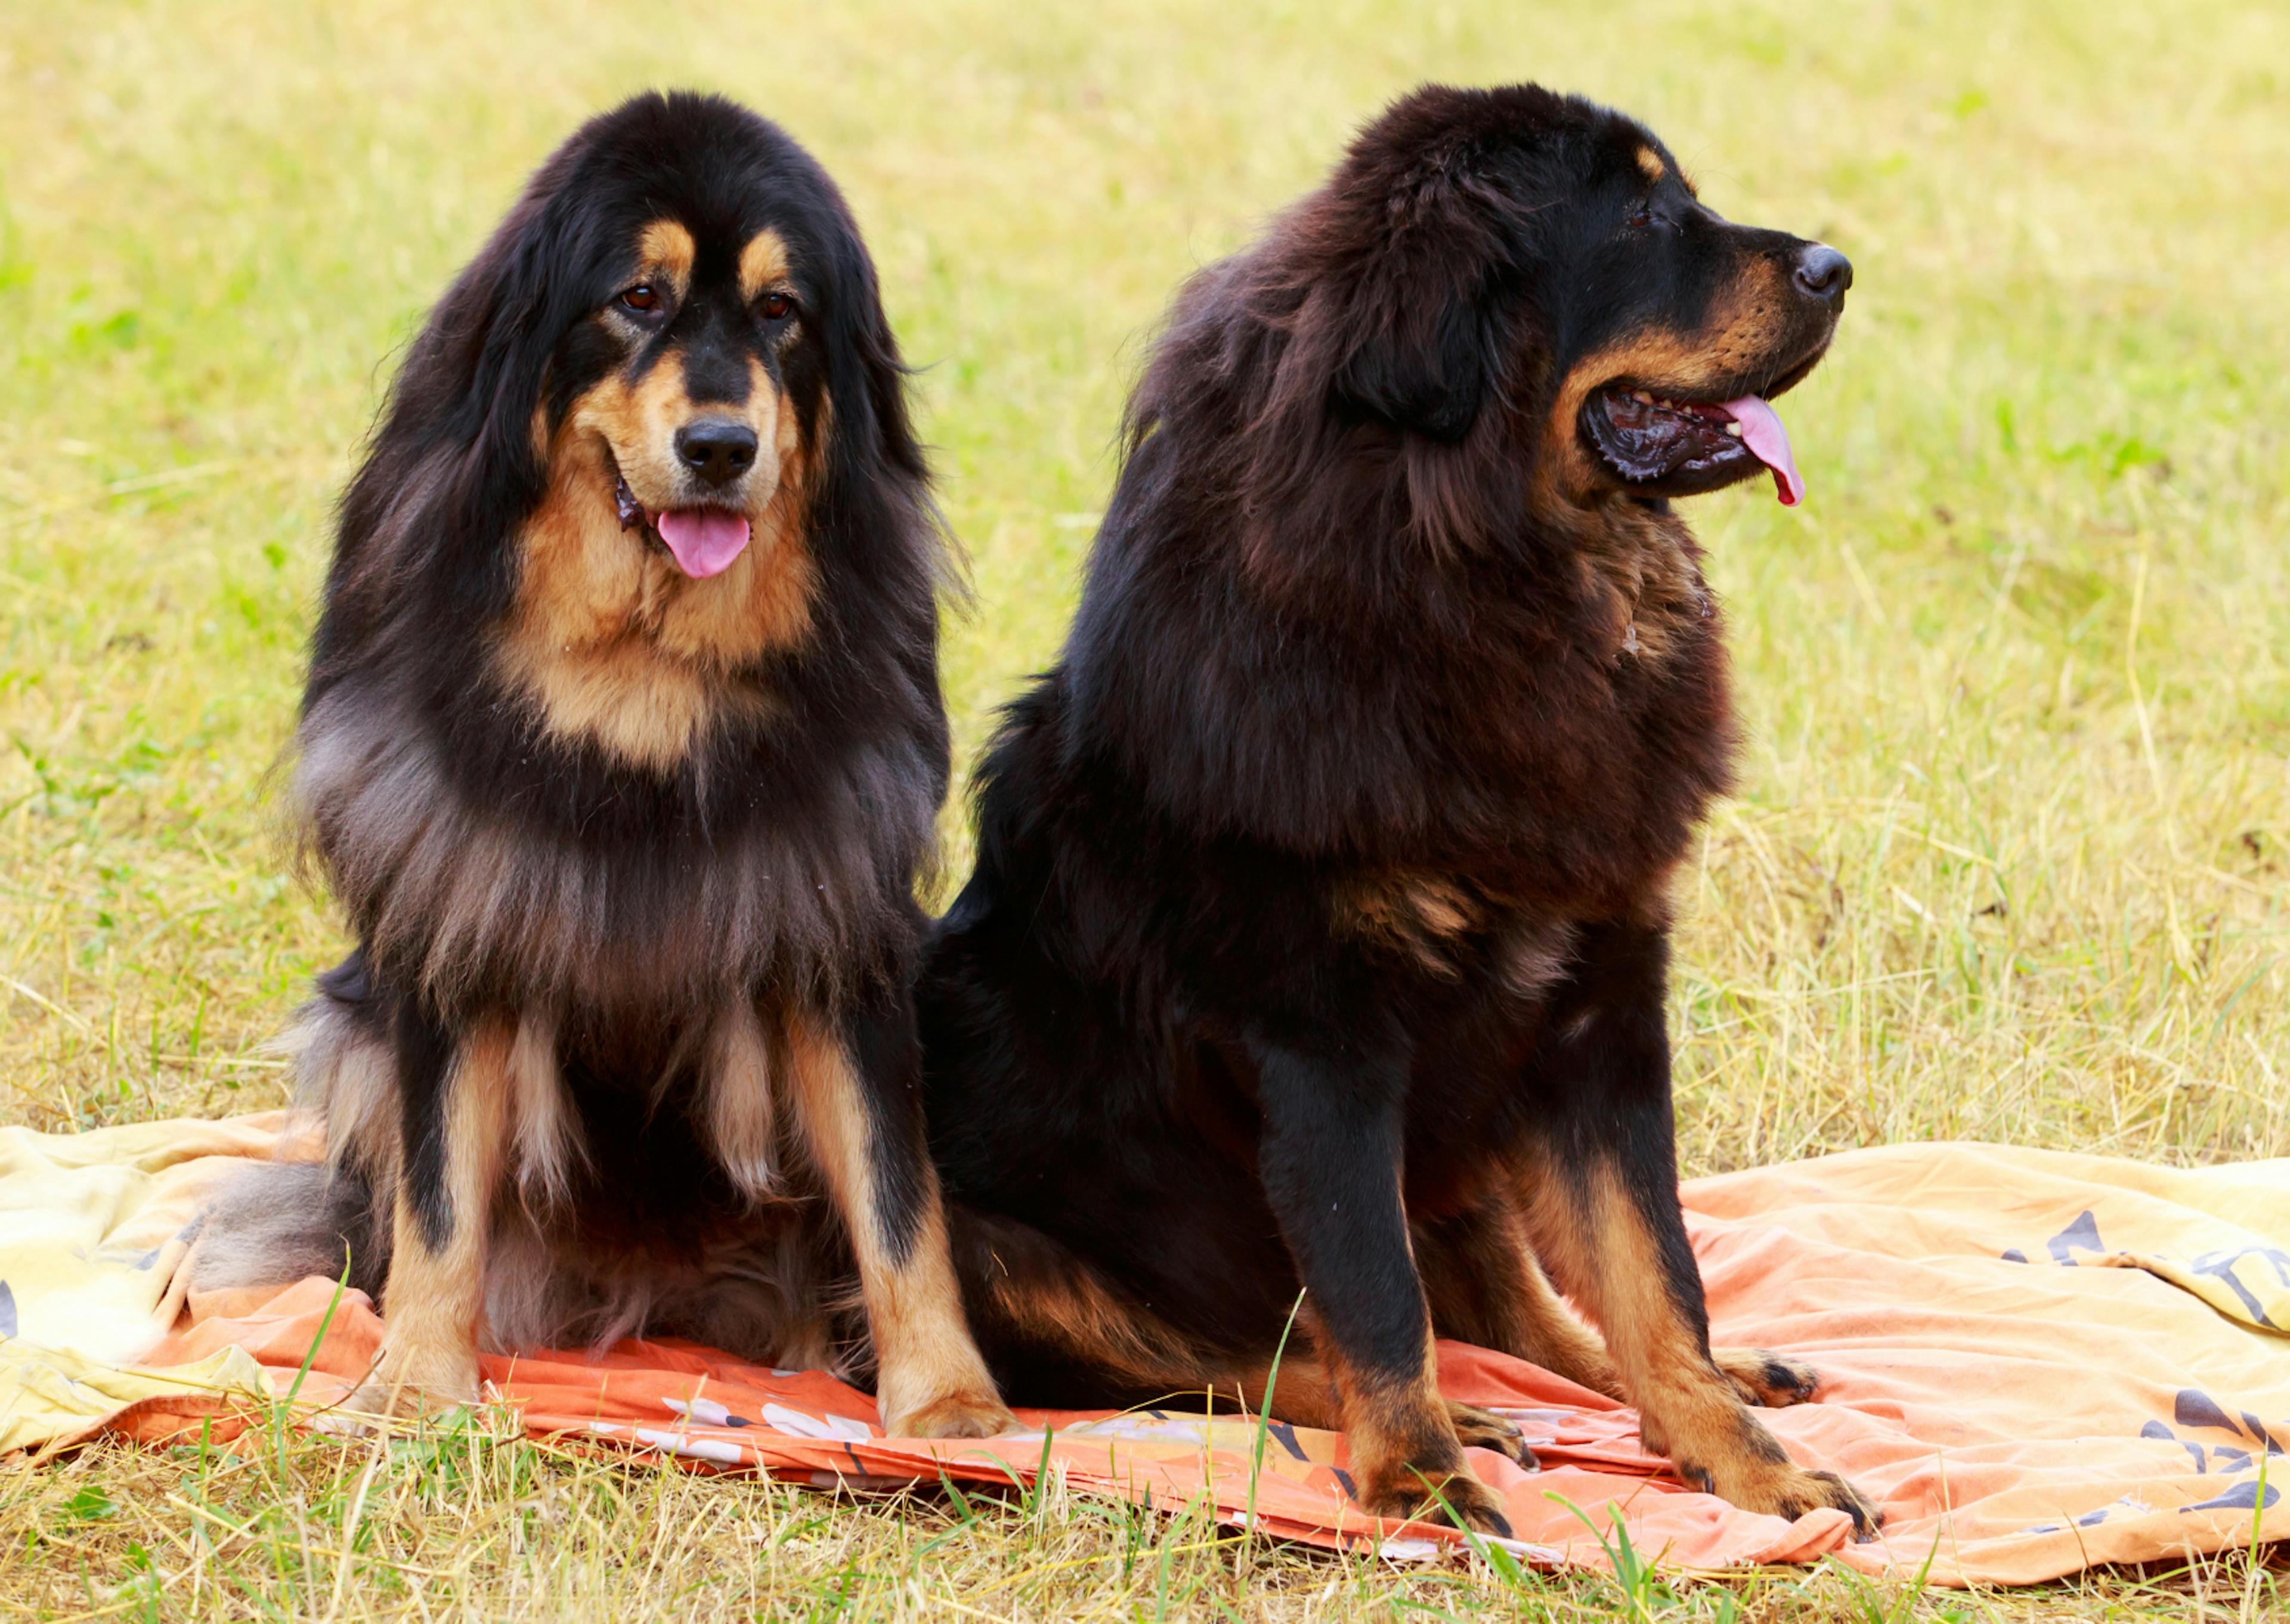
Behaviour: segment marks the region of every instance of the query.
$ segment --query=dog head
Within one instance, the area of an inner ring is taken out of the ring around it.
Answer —
[[[1582,496],[1610,489],[1651,498],[1703,493],[1769,470],[1781,502],[1794,507],[1805,493],[1786,431],[1770,402],[1806,376],[1830,347],[1854,276],[1849,260],[1835,249],[1785,233],[1731,223],[1705,204],[1668,150],[1641,127],[1618,117],[1594,126],[1577,157],[1580,184],[1566,191],[1549,301],[1554,338],[1542,386],[1552,396],[1543,438],[1565,489]]]
[[[1626,497],[1648,501],[1708,492],[1769,469],[1789,504],[1804,490],[1772,399],[1806,376],[1830,345],[1853,274],[1844,256],[1822,244],[1728,221],[1703,202],[1667,148],[1637,121],[1589,102],[1526,84],[1482,92],[1429,86],[1397,102],[1362,132],[1324,187],[1287,214],[1259,249],[1204,274],[1176,316],[1166,379],[1235,374],[1204,364],[1205,329],[1226,356],[1246,353],[1224,323],[1245,308],[1277,364],[1251,369],[1269,382],[1237,417],[1261,446],[1242,500],[1257,531],[1286,530],[1298,550],[1315,534],[1357,534],[1360,514],[1389,515],[1394,529],[1451,542],[1484,543],[1532,518],[1565,531]],[[1149,378],[1139,428],[1149,427],[1165,401]],[[1279,550],[1259,533],[1253,551]]]
[[[582,127],[543,164],[482,252],[445,292],[408,356],[376,444],[347,497],[312,668],[312,700],[340,674],[398,650],[444,711],[486,682],[506,687],[548,735],[647,769],[680,772],[725,722],[766,717],[803,662],[826,688],[826,663],[931,644],[942,564],[924,462],[907,420],[903,373],[868,253],[844,198],[818,164],[779,128],[721,97],[644,94]]]
[[[1657,498],[1706,492],[1769,468],[1783,501],[1794,505],[1804,489],[1771,400],[1806,376],[1829,347],[1853,278],[1849,261],[1828,245],[1727,220],[1705,204],[1666,146],[1635,119],[1524,85],[1485,92],[1430,87],[1397,104],[1361,136],[1326,191],[1328,198],[1370,232],[1371,247],[1346,280],[1356,339],[1334,375],[1338,405],[1437,444],[1463,441],[1494,396],[1534,410],[1536,453],[1557,459],[1567,493],[1585,500],[1615,491]]]

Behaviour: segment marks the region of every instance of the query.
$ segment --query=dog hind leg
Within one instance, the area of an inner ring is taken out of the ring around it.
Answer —
[[[1156,1406],[1204,1395],[1299,1426],[1337,1431],[1344,1428],[1341,1394],[1317,1349],[1325,1334],[1307,1308],[1277,1359],[1237,1359],[1185,1334],[1103,1280],[1088,1262],[1029,1225],[957,1207],[951,1213],[955,1257],[971,1319],[997,1364],[1029,1356],[1084,1372],[1082,1389],[1061,1396],[1060,1402],[1086,1408],[1114,1402]],[[1525,1466],[1534,1462],[1516,1424],[1476,1406],[1448,1401],[1445,1408],[1464,1445],[1493,1448]]]
[[[1498,1191],[1477,1205],[1442,1220],[1412,1227],[1414,1247],[1437,1334],[1485,1347],[1531,1363],[1607,1397],[1623,1398],[1621,1379],[1602,1340],[1570,1312],[1536,1259],[1517,1207],[1509,1194]]]
[[[1620,1169],[1601,1164],[1586,1170],[1552,1170],[1534,1209],[1536,1239],[1603,1328],[1625,1392],[1640,1412],[1642,1437],[1648,1451],[1670,1457],[1681,1476],[1743,1508],[1792,1518],[1822,1505],[1846,1510],[1863,1532],[1879,1521],[1875,1508],[1837,1474],[1798,1468],[1743,1401],[1744,1396],[1709,1349],[1701,1285],[1673,1195],[1666,1214],[1656,1199],[1643,1199]]]
[[[1603,1340],[1569,1309],[1536,1257],[1517,1204],[1508,1193],[1500,1193],[1446,1220],[1411,1227],[1414,1248],[1438,1335],[1493,1349],[1531,1363],[1603,1396],[1627,1402],[1619,1374]],[[1716,1348],[1711,1357],[1747,1404],[1779,1408],[1811,1400],[1819,1388],[1818,1373],[1802,1362],[1766,1349]]]

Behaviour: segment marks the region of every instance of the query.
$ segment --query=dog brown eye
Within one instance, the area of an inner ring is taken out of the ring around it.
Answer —
[[[649,284],[639,284],[623,292],[619,297],[619,302],[628,308],[641,313],[648,313],[656,309],[660,303],[660,298],[655,289]]]
[[[757,304],[761,314],[766,320],[776,321],[786,318],[793,310],[793,301],[790,296],[783,292],[774,292],[764,294]]]

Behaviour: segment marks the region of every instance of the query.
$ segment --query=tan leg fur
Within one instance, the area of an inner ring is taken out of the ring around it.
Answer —
[[[858,1081],[842,1044],[812,1019],[797,1016],[788,1021],[788,1047],[796,1099],[804,1134],[849,1229],[877,1355],[879,1404],[885,1430],[895,1436],[984,1437],[1015,1425],[967,1328],[933,1170],[924,1161],[923,1218],[902,1259],[893,1256],[880,1214],[869,1126]]]
[[[451,1226],[441,1245],[432,1247],[415,1212],[402,1172],[394,1182],[392,1257],[384,1293],[387,1326],[378,1369],[349,1403],[350,1408],[389,1414],[473,1403],[478,1396],[477,1351],[482,1332],[486,1236],[509,1137],[515,1084],[509,1066],[516,1031],[514,1021],[484,1021],[462,1043],[446,1084],[444,1187]]]

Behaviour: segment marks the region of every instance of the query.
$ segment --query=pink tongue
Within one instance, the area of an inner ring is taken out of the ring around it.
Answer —
[[[1722,403],[1718,408],[1739,425],[1743,444],[1772,471],[1782,505],[1793,507],[1801,502],[1806,485],[1796,466],[1786,430],[1774,409],[1761,396],[1749,396]]]
[[[718,509],[669,509],[655,516],[654,526],[685,574],[693,579],[707,579],[727,569],[749,543],[750,529],[747,517]]]

